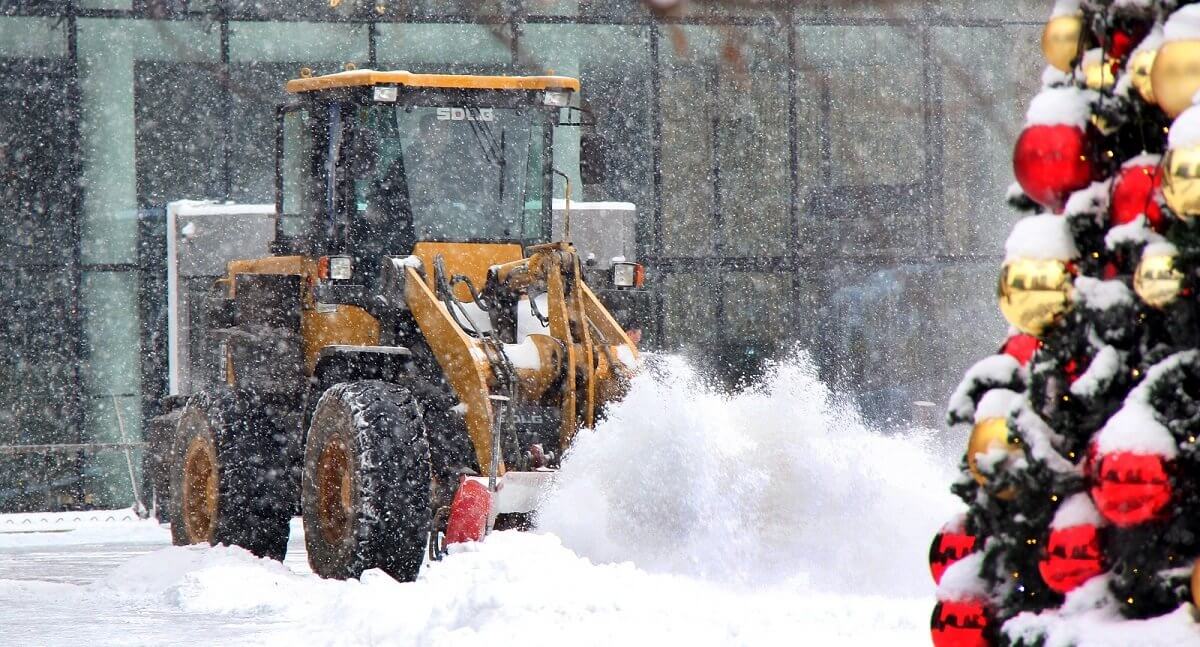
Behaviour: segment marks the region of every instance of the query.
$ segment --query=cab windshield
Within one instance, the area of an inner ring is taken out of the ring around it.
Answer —
[[[543,114],[534,108],[476,108],[456,106],[425,107],[372,105],[356,108],[354,182],[354,218],[372,229],[409,229],[405,234],[415,240],[458,241],[531,241],[544,239],[541,205],[542,182]]]

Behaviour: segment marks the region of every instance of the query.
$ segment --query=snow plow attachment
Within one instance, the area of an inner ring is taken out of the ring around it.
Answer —
[[[485,531],[500,524],[507,528],[532,511],[579,427],[592,427],[604,405],[621,397],[637,362],[637,348],[581,279],[580,261],[571,244],[561,242],[532,246],[528,257],[504,261],[505,248],[467,248],[444,244],[417,244],[414,257],[395,261],[405,272],[404,290],[407,306],[459,402],[478,472],[462,478],[453,502],[439,517],[446,543],[480,539],[481,508],[487,507]],[[476,274],[450,274],[452,266],[469,270],[474,265]]]

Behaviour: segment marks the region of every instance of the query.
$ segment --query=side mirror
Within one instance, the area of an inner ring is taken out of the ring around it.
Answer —
[[[603,184],[607,177],[607,158],[604,138],[593,130],[587,129],[580,134],[580,177],[583,184],[588,185]]]

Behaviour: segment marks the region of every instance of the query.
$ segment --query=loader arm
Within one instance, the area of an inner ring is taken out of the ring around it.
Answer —
[[[465,417],[467,431],[476,453],[476,457],[482,473],[487,474],[491,468],[493,414],[489,397],[488,375],[491,369],[487,358],[480,353],[474,341],[453,322],[443,303],[438,300],[417,271],[409,266],[406,270],[405,295],[409,309],[450,385],[466,408]],[[505,473],[503,462],[497,466],[497,474]]]

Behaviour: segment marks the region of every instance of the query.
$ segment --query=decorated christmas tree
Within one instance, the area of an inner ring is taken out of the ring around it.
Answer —
[[[1042,45],[1048,64],[1012,156],[1016,181],[1008,196],[1019,217],[1007,240],[999,281],[1000,308],[1012,327],[996,355],[982,359],[969,370],[950,401],[949,422],[968,439],[960,478],[951,488],[968,505],[965,514],[947,523],[930,549],[931,569],[940,586],[931,629],[935,646],[1075,644],[1152,645],[1200,644],[1200,616],[1194,613],[1193,599],[1200,596],[1200,331],[1200,107],[1191,107],[1200,89],[1200,3],[1167,0],[1059,0],[1045,28]]]

